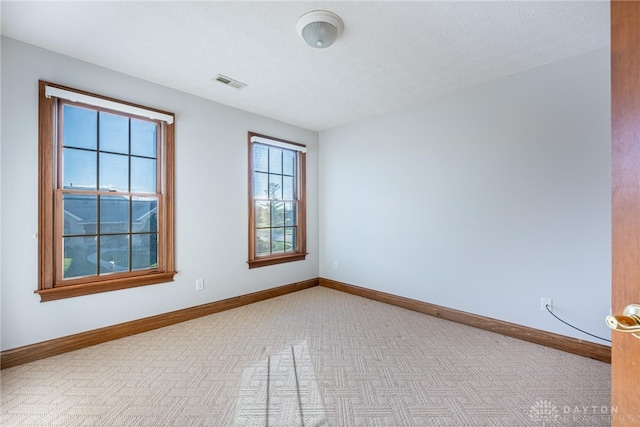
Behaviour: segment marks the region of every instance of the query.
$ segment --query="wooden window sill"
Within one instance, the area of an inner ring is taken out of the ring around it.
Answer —
[[[279,264],[298,261],[305,260],[308,253],[296,253],[291,255],[279,256],[271,256],[248,261],[249,269],[260,267]]]
[[[116,278],[98,282],[63,286],[47,289],[33,291],[40,296],[41,302],[45,302],[54,300],[99,293],[141,286],[170,282],[174,280],[174,276],[177,272],[161,272],[159,273],[149,274],[142,276],[126,277]]]

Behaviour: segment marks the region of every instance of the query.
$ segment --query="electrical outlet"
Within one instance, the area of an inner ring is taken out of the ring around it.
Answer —
[[[338,263],[337,261],[333,261],[333,270],[338,270]]]
[[[201,279],[196,279],[196,291],[202,291],[204,288],[204,279],[200,278]]]
[[[553,303],[552,298],[542,297],[541,300],[541,308],[540,306],[541,311],[547,311],[546,305],[547,306],[548,304],[550,312],[551,311],[553,311]]]

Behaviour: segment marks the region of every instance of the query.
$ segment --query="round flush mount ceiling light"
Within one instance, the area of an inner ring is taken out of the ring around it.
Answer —
[[[326,11],[313,11],[304,15],[299,19],[296,27],[298,33],[305,41],[308,45],[314,48],[327,48],[333,44],[343,31],[344,25],[340,17],[333,13]]]

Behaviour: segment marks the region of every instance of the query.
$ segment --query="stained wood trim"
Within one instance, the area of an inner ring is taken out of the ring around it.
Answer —
[[[61,213],[61,194],[56,195],[56,190],[62,187],[56,172],[61,166],[61,147],[55,140],[57,121],[55,99],[46,97],[46,87],[53,87],[171,116],[175,114],[71,88],[40,80],[39,85],[39,206],[38,229],[38,289],[33,292],[41,296],[41,302],[111,291],[140,286],[171,282],[175,274],[175,186],[174,133],[175,125],[156,120],[150,120],[159,124],[162,142],[158,144],[158,155],[157,160],[160,180],[158,198],[158,268],[98,276],[86,276],[64,280],[59,261],[63,259],[63,249],[60,243],[63,226],[63,219]],[[100,107],[90,107],[99,111],[110,111]],[[100,190],[89,194],[100,194]],[[68,104],[67,100],[60,103]],[[134,115],[124,114],[128,117]]]
[[[301,147],[306,147],[306,145],[293,142],[253,132],[248,132],[248,210],[249,214],[248,219],[248,259],[247,263],[249,269],[285,263],[304,260],[308,254],[306,250],[306,154],[303,152],[297,152],[296,195],[298,204],[297,209],[297,248],[295,252],[284,253],[258,257],[256,253],[256,214],[254,194],[254,165],[253,146],[252,137],[257,137]]]
[[[172,282],[177,271],[167,271],[169,272],[139,273],[134,273],[121,277],[101,281],[88,285],[86,282],[82,283],[60,286],[52,288],[33,291],[41,297],[40,302],[46,302],[61,299],[119,290],[142,286]]]
[[[267,256],[254,259],[247,262],[250,269],[254,268],[267,266],[285,263],[297,261],[301,261],[306,259],[307,253],[306,252],[302,253],[296,253],[288,254],[280,256]]]
[[[382,302],[463,324],[494,332],[609,363],[611,362],[611,349],[606,346],[498,320],[382,292],[323,278],[315,278],[257,292],[124,323],[0,352],[1,369],[7,368],[38,360],[155,329],[257,302],[320,285],[325,287]]]
[[[214,302],[154,316],[89,331],[0,352],[1,369],[8,368],[113,340],[167,326],[204,316],[272,298],[319,285],[319,278],[307,280]]]
[[[54,213],[54,161],[55,157],[54,152],[55,145],[52,138],[53,135],[51,131],[54,127],[55,102],[53,98],[45,98],[45,82],[39,81],[39,105],[38,109],[39,143],[38,154],[39,158],[38,179],[39,214],[38,221],[38,263],[39,289],[53,289],[55,275],[54,264],[54,245],[47,239],[54,234],[54,225],[52,220]]]
[[[320,278],[320,285],[329,288],[393,305],[448,320],[501,334],[575,354],[609,363],[611,363],[611,351],[610,347],[524,326],[482,316],[448,308],[408,298],[327,279]]]

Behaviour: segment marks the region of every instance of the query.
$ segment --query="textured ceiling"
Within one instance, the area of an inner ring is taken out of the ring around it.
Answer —
[[[2,34],[6,36],[218,102],[312,130],[324,130],[365,117],[406,106],[445,93],[606,46],[609,42],[609,3],[605,1],[564,2],[478,1],[474,2],[378,1],[219,2],[108,2],[94,1],[72,2],[20,2],[2,1]],[[306,12],[319,9],[330,10],[343,18],[345,28],[341,38],[330,48],[322,50],[308,47],[296,33],[296,21]],[[219,73],[249,84],[245,89],[237,90],[212,80]]]

